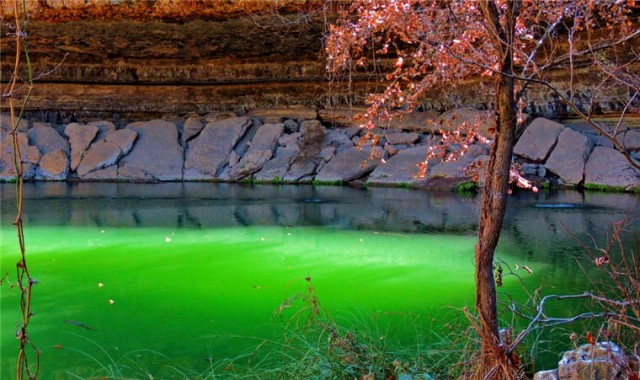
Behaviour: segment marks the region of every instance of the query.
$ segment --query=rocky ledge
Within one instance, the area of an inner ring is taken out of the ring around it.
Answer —
[[[485,130],[491,123],[491,115],[485,111],[466,109],[452,110],[439,115],[429,112],[417,112],[373,132],[376,138],[368,140],[367,131],[358,127],[352,116],[356,110],[344,109],[318,111],[312,108],[294,107],[280,109],[258,110],[246,115],[221,114],[195,115],[185,118],[151,120],[119,125],[103,120],[57,124],[23,120],[17,128],[25,179],[39,181],[121,181],[144,182],[169,181],[204,181],[290,183],[351,183],[376,186],[402,186],[429,189],[451,189],[474,178],[469,168],[478,167],[488,160],[489,145],[478,143],[471,145],[457,161],[430,160],[426,176],[418,177],[419,165],[424,162],[428,149],[440,141],[442,128],[454,128],[463,123],[477,122]],[[607,187],[630,191],[640,188],[640,175],[610,142],[579,123],[562,124],[543,118],[536,118],[523,128],[514,149],[515,161],[520,164],[525,175],[540,184],[600,188]],[[11,181],[16,175],[9,117],[3,114],[0,120],[0,180]],[[640,157],[640,129],[627,125],[615,135],[636,160]],[[452,144],[447,153],[462,149],[458,144]]]

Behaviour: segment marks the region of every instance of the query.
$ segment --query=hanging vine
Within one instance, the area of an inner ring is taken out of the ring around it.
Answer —
[[[18,0],[14,0],[14,17],[15,21],[14,30],[16,44],[14,68],[10,80],[2,93],[2,100],[8,102],[11,122],[11,130],[10,134],[13,145],[13,156],[15,168],[16,199],[17,209],[14,224],[16,229],[20,253],[20,258],[16,265],[16,280],[14,286],[21,293],[19,302],[21,317],[17,326],[16,337],[19,342],[19,348],[16,366],[16,379],[37,379],[40,368],[39,364],[40,352],[31,339],[29,333],[29,327],[33,313],[31,308],[32,302],[33,287],[37,282],[31,275],[28,267],[24,234],[23,217],[23,166],[18,128],[33,87],[33,77],[26,38],[27,12],[26,0],[22,0],[22,5]],[[21,65],[26,65],[27,79],[21,78]],[[22,99],[18,101],[14,98],[20,93]]]

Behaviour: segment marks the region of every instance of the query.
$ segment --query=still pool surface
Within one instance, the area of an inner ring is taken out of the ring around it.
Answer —
[[[415,346],[419,335],[428,342],[443,333],[445,323],[461,316],[460,308],[473,305],[473,249],[478,216],[477,198],[397,189],[362,189],[302,186],[251,186],[200,183],[138,184],[27,184],[25,191],[25,232],[30,272],[39,282],[34,291],[31,337],[42,352],[42,379],[83,378],[99,373],[102,367],[139,365],[145,371],[166,374],[205,373],[212,362],[244,355],[266,340],[280,341],[292,317],[305,306],[301,303],[283,304],[287,299],[306,292],[311,282],[324,309],[341,324],[380,335],[392,347]],[[542,285],[545,293],[583,292],[590,284],[575,260],[587,262],[579,242],[603,236],[608,225],[627,216],[640,216],[638,197],[624,194],[561,192],[542,194],[521,193],[510,198],[507,219],[497,256],[511,267],[527,265],[534,273],[519,272],[530,290]],[[5,282],[1,288],[1,378],[13,378],[17,344],[15,333],[18,320],[18,293]],[[0,238],[1,269],[13,279],[18,251],[13,222],[14,185],[3,184]],[[513,277],[505,277],[501,292],[523,298],[519,282]]]

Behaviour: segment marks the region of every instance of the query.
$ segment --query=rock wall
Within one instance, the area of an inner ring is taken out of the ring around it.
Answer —
[[[29,0],[28,40],[33,70],[38,80],[27,106],[29,116],[40,121],[61,124],[92,117],[123,121],[143,120],[175,114],[249,111],[260,108],[300,105],[323,108],[329,105],[352,104],[361,105],[381,79],[364,70],[352,74],[349,82],[329,82],[326,77],[322,45],[323,34],[335,13],[324,5],[342,2],[282,0],[278,2],[251,0],[218,1],[214,0],[189,1]],[[423,99],[421,110],[442,112],[449,109],[467,106],[479,109],[491,109],[492,97],[477,96],[492,87],[477,77],[455,88],[434,89]],[[553,95],[543,88],[532,85],[525,100],[528,113],[541,116],[561,118],[568,112]],[[613,86],[600,90],[596,106],[599,113],[620,112],[629,96],[629,92]],[[0,41],[0,78],[5,81],[12,75],[15,40],[3,37]],[[585,68],[573,73],[576,80],[572,87],[578,99],[599,83]],[[3,2],[0,33],[8,37],[13,32],[11,2]],[[569,88],[570,73],[560,70],[552,76],[557,88]],[[392,65],[391,61],[382,59],[379,66]],[[0,107],[6,111],[5,101]]]
[[[294,183],[348,183],[377,186],[403,186],[430,189],[450,189],[473,178],[472,168],[479,167],[488,160],[489,146],[479,143],[469,146],[464,155],[455,161],[431,159],[424,177],[419,177],[419,166],[424,162],[429,147],[438,143],[440,136],[435,130],[475,120],[481,127],[488,128],[491,123],[491,113],[469,109],[460,109],[439,115],[428,112],[415,113],[387,128],[373,131],[375,138],[370,140],[366,130],[358,128],[346,113],[318,113],[312,108],[295,107],[260,111],[244,116],[214,115],[134,122],[119,126],[109,121],[101,120],[84,123],[53,124],[23,121],[17,130],[26,180],[58,181],[62,180],[155,182],[160,181],[202,181]],[[515,160],[521,164],[524,173],[536,183],[584,187],[610,186],[623,190],[640,189],[640,175],[611,143],[577,123],[565,125],[543,118],[536,118],[525,128],[514,149]],[[3,114],[0,120],[0,180],[12,180],[15,176],[9,116]],[[619,139],[635,159],[640,159],[640,129],[625,127],[620,130]],[[448,147],[447,154],[462,149],[457,143]]]

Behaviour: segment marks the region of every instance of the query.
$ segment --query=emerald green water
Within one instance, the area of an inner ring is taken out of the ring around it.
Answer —
[[[397,346],[416,345],[416,335],[435,336],[461,307],[473,305],[473,249],[477,215],[477,200],[448,194],[429,194],[401,189],[370,189],[220,185],[208,184],[39,184],[26,187],[25,229],[30,271],[39,282],[34,291],[31,337],[42,352],[42,379],[88,377],[101,367],[131,359],[151,371],[170,365],[204,373],[212,360],[238,357],[265,339],[279,340],[297,306],[286,308],[281,317],[273,314],[285,300],[308,289],[308,276],[325,310],[345,325],[361,328],[363,324]],[[583,237],[626,215],[640,215],[637,198],[629,195],[561,193],[541,195],[526,194],[510,199],[509,211],[498,255],[508,265],[527,265],[535,272],[522,278],[532,289],[543,283],[549,292],[583,291],[585,281],[574,260],[582,251],[567,231]],[[1,288],[1,378],[13,378],[17,345],[18,293],[5,282]],[[18,252],[12,221],[13,185],[2,184],[0,247],[2,273],[13,275]],[[515,277],[505,277],[503,291],[521,298],[521,288]],[[417,331],[416,320],[424,320],[432,331]],[[546,208],[547,204],[571,203],[573,208]]]

